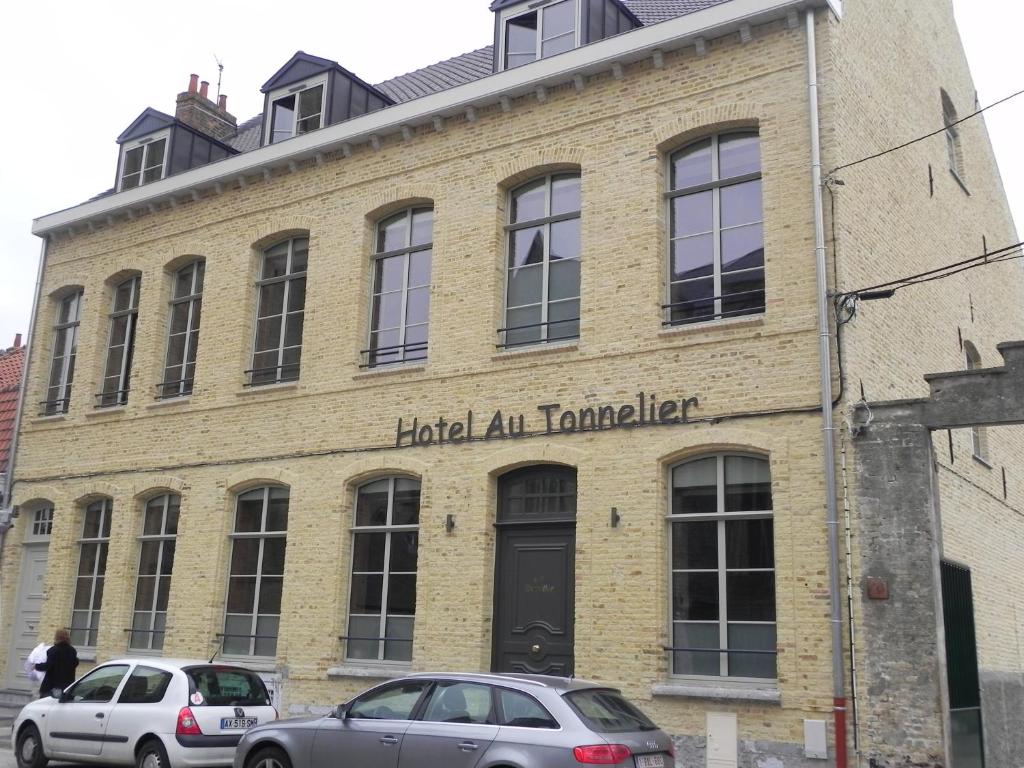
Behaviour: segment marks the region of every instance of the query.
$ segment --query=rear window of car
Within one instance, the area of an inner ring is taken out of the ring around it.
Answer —
[[[229,667],[208,666],[184,668],[190,682],[190,703],[197,706],[192,694],[200,693],[203,701],[197,705],[219,706],[262,706],[271,704],[270,697],[263,682],[257,674],[248,670]]]
[[[588,727],[599,733],[609,733],[656,730],[657,726],[645,715],[618,692],[610,689],[587,689],[567,693],[564,697]]]

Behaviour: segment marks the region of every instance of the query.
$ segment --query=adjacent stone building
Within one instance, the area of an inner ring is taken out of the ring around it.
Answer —
[[[264,673],[285,713],[316,712],[406,670],[457,669],[574,674],[619,686],[677,740],[677,765],[948,765],[982,745],[969,724],[984,726],[990,767],[1022,739],[1012,724],[1024,685],[1024,600],[1015,588],[1024,572],[1024,435],[1014,426],[934,432],[934,475],[942,506],[941,532],[925,529],[907,550],[971,569],[983,718],[964,719],[941,690],[947,667],[935,595],[919,592],[912,561],[878,565],[908,534],[882,499],[862,515],[860,501],[878,489],[900,489],[901,472],[865,484],[856,461],[866,402],[925,395],[925,373],[1001,365],[996,343],[1024,337],[1024,272],[1002,247],[1018,242],[981,116],[958,122],[978,105],[946,0],[565,0],[544,4],[496,0],[494,44],[373,86],[333,61],[298,52],[267,80],[263,115],[239,124],[194,76],[172,116],[149,108],[120,136],[115,189],[82,205],[35,220],[46,260],[35,314],[13,492],[19,515],[4,541],[0,677],[21,686],[19,656],[55,627],[67,624],[84,659],[143,653],[240,659]],[[989,252],[974,268],[867,303],[850,294]],[[821,378],[834,391],[835,456],[824,456]],[[823,270],[831,353],[821,377],[818,272]],[[828,467],[835,473],[838,558],[829,557]],[[933,633],[918,659],[908,658],[905,628]],[[832,597],[840,605],[842,657],[834,667]],[[938,129],[937,135],[868,162],[847,164]],[[845,739],[837,751],[834,715],[845,708]],[[824,185],[814,184],[818,130]]]

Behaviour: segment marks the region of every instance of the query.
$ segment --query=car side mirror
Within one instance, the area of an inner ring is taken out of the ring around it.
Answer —
[[[63,689],[55,687],[56,688],[51,689],[50,694],[51,697],[58,700],[59,703],[67,700],[64,697],[64,693]]]
[[[350,706],[350,704],[346,702],[347,703],[340,704],[334,709],[333,716],[337,719],[342,720],[346,719]]]

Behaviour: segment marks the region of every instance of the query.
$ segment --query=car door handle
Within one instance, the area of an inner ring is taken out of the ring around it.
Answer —
[[[94,716],[98,719],[102,719],[105,716],[103,712],[96,712]]]
[[[465,741],[458,744],[459,749],[465,752],[469,752],[477,750],[480,746],[478,744],[471,742]]]
[[[388,736],[383,736],[380,740],[381,743],[390,745],[397,744],[399,740],[398,738],[390,735],[386,735]]]

